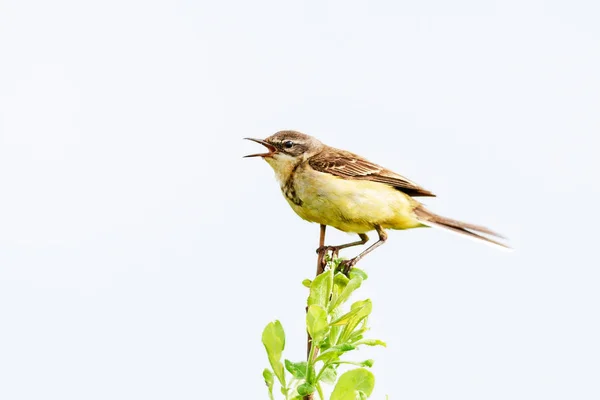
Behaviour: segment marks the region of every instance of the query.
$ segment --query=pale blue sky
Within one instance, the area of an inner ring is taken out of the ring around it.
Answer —
[[[372,398],[409,399],[600,399],[600,291],[600,264],[597,250],[600,101],[600,6],[594,1],[358,1],[106,2],[0,0],[0,399],[267,399],[260,372],[268,364],[259,338],[264,324],[279,317],[288,333],[287,358],[300,359],[304,356],[303,309],[306,292],[299,282],[314,274],[318,227],[299,220],[284,201],[267,163],[240,157],[258,149],[241,137],[265,137],[280,129],[297,129],[320,138],[325,143],[357,152],[412,179],[440,196],[425,203],[441,214],[492,227],[508,236],[516,251],[509,253],[432,229],[390,233],[389,242],[360,264],[371,274],[361,294],[374,300],[373,336],[388,341],[389,348],[363,352],[361,358],[375,358],[376,390]],[[344,234],[334,232],[330,244],[348,239]]]

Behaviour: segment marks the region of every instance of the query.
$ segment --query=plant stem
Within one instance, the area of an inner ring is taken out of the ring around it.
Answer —
[[[311,336],[307,333],[307,368],[309,368],[312,363],[317,356],[318,352],[318,348],[313,345]],[[318,251],[317,263],[316,276],[318,276],[324,272],[324,266],[323,260],[325,255],[325,251]],[[325,240],[326,225],[320,225],[319,249],[324,246]],[[313,393],[304,396],[304,400],[313,400],[314,398]],[[315,382],[319,390],[318,382]],[[319,389],[320,395],[322,399],[322,394]],[[305,310],[308,311],[308,306]]]
[[[311,367],[313,363],[314,355],[315,350],[317,350],[315,345],[311,343],[311,348],[309,354],[307,358],[307,368],[306,377],[309,378],[310,378],[310,367]]]
[[[321,400],[325,400],[325,398],[320,384],[317,380],[316,385],[316,387],[319,394],[319,396]]]
[[[329,365],[328,363],[323,363],[323,365],[321,369],[317,374],[315,380],[318,383],[319,380],[324,371]]]

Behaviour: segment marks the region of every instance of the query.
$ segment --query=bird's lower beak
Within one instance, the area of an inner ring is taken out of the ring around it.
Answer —
[[[276,147],[263,140],[252,138],[245,138],[246,140],[250,140],[261,144],[265,146],[270,151],[267,153],[260,153],[248,155],[244,156],[244,158],[252,157],[256,157],[259,156],[264,158],[265,157],[271,156],[277,152],[277,151]]]

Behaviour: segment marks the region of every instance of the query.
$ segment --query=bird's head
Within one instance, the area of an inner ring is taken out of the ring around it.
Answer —
[[[297,164],[322,151],[324,146],[320,141],[313,137],[296,131],[286,130],[288,131],[280,131],[269,137],[263,140],[251,138],[246,139],[262,144],[267,148],[268,152],[248,155],[244,157],[262,157],[266,161],[277,171],[281,169],[286,169]]]

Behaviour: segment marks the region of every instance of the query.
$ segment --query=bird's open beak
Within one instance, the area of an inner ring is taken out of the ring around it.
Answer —
[[[252,138],[245,138],[246,140],[250,140],[261,144],[265,146],[270,151],[267,153],[260,153],[248,155],[244,156],[244,158],[252,157],[256,157],[259,156],[264,158],[265,157],[271,156],[277,152],[277,150],[274,146],[263,140]]]

